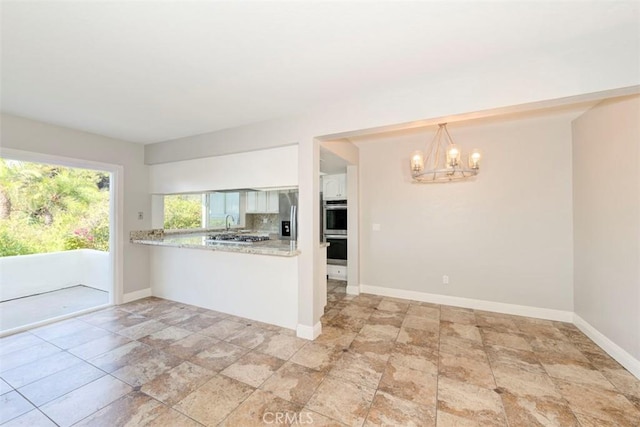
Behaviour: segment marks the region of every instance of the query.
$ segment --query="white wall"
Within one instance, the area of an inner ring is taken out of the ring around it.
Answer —
[[[247,188],[256,188],[294,186],[298,184],[298,148],[296,145],[235,154],[153,165],[149,167],[150,193],[163,194]]]
[[[144,146],[58,126],[48,124],[2,113],[0,131],[1,149],[6,148],[82,160],[121,165],[123,169],[124,204],[123,209],[123,231],[121,237],[123,244],[123,281],[124,293],[128,293],[149,287],[148,264],[148,248],[129,243],[129,231],[150,228],[150,196],[148,190],[148,176],[147,167],[144,163]],[[143,212],[144,220],[138,220],[138,212]]]
[[[298,321],[297,257],[285,257],[245,254],[197,249],[162,247],[151,247],[151,274],[153,295],[169,299],[292,329],[296,329]]]
[[[410,179],[409,156],[414,150],[424,149],[434,135],[435,129],[405,131],[354,140],[360,151],[360,256],[361,284],[366,285],[558,310],[571,311],[573,307],[572,274],[571,138],[570,120],[575,115],[477,121],[450,125],[449,130],[456,143],[466,152],[478,147],[485,157],[477,181],[445,184],[413,184]],[[443,285],[442,275],[450,276],[450,284]],[[380,231],[372,231],[373,224],[380,224]]]
[[[317,295],[322,292],[324,282],[319,280],[318,261],[321,256],[320,239],[318,238],[320,219],[320,204],[319,195],[320,191],[319,178],[319,172],[320,156],[319,141],[309,135],[302,136],[301,141],[310,141],[299,145],[298,176],[299,176],[298,239],[297,244],[300,254],[297,258],[298,262],[298,320],[297,335],[309,339],[314,339],[321,333],[321,325],[320,318],[324,313],[317,301]]]
[[[81,249],[82,258],[78,269],[82,274],[81,284],[109,292],[112,292],[112,278],[110,253],[106,252],[88,249]]]
[[[4,257],[0,257],[0,301],[18,298],[56,290],[72,286],[83,285],[106,291],[111,291],[111,275],[109,269],[110,264],[109,253],[87,249],[74,250],[60,252]]]
[[[324,310],[327,304],[327,251],[326,247],[322,247],[324,248],[320,248],[319,255],[316,260],[317,264],[316,268],[318,273],[318,279],[319,285],[316,290],[315,297],[314,295],[315,303],[315,310],[324,314]]]
[[[360,216],[360,190],[359,169],[359,165],[349,165],[347,168],[346,178],[347,186],[347,197],[348,201],[347,220],[348,227],[347,234],[347,256],[348,260],[347,269],[347,293],[351,294],[355,294],[359,293],[359,286],[361,282],[360,273],[360,261],[359,257],[360,249],[360,229],[361,225]]]
[[[640,317],[640,96],[635,96],[603,102],[585,113],[573,122],[573,153],[574,239],[575,313],[614,343],[633,356],[640,368]]]

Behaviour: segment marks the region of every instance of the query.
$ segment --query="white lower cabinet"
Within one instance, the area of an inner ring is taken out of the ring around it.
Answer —
[[[331,265],[327,265],[327,274],[330,279],[341,280],[347,280],[347,266],[337,265],[333,265],[329,264]]]

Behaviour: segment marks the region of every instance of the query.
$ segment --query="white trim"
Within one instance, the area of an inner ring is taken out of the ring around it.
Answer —
[[[361,287],[357,285],[353,286],[347,285],[346,289],[346,293],[349,295],[359,295],[361,290],[360,288]]]
[[[111,302],[114,304],[121,304],[123,300],[124,290],[124,270],[123,266],[124,250],[124,191],[124,170],[123,166],[115,166],[111,172],[111,190],[113,195],[112,199],[113,201],[110,205],[110,225],[112,232],[110,238],[110,252],[112,260],[112,266],[113,291],[111,294]]]
[[[92,307],[66,314],[25,325],[3,331],[0,331],[0,338],[6,336],[14,334],[50,324],[64,320],[77,317],[83,315],[96,311],[108,308],[112,306],[112,304],[104,304],[98,306]]]
[[[361,284],[360,291],[364,293],[425,302],[489,311],[500,313],[531,317],[543,319],[567,322],[573,322],[573,312],[560,310],[504,303],[444,295],[426,293],[422,292],[367,285]]]
[[[625,350],[612,341],[590,324],[579,316],[578,314],[574,313],[573,323],[586,335],[613,358],[623,366],[637,378],[640,379],[640,360],[635,358]]]
[[[128,293],[123,295],[122,302],[122,303],[126,303],[140,299],[152,296],[152,292],[151,288],[146,288],[144,289]]]
[[[112,172],[118,165],[113,164],[81,159],[35,152],[0,147],[0,157],[10,157],[10,159],[30,162],[45,163],[70,167],[96,170],[102,172],[107,171]]]
[[[305,325],[299,324],[297,325],[296,332],[297,337],[309,340],[314,340],[320,335],[322,331],[322,327],[321,322],[317,322],[313,327]]]

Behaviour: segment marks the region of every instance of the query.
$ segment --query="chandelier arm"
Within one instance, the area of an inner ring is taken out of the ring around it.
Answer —
[[[452,138],[449,133],[447,128],[445,127],[447,126],[442,126],[444,127],[444,131],[447,137],[448,141],[450,145],[454,145],[453,139]]]
[[[433,170],[437,169],[437,165],[439,164],[440,150],[441,143],[440,145],[440,143],[442,135],[442,126],[440,126],[437,131],[433,141],[432,140],[432,145],[435,141],[436,145],[436,149],[435,158],[431,167]]]
[[[431,167],[430,163],[433,155],[433,150],[435,146],[436,139],[438,138],[438,132],[436,132],[436,133],[431,140],[431,144],[427,147],[426,157],[424,161],[425,165],[427,168],[431,168]]]

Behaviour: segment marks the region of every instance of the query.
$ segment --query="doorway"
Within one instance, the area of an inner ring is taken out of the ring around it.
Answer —
[[[348,141],[334,141],[332,142],[323,142],[320,148],[320,181],[321,197],[320,229],[321,241],[328,244],[326,261],[327,283],[327,306],[343,298],[348,294],[357,295],[359,291],[359,206],[358,155],[357,148]]]
[[[12,333],[108,306],[117,300],[115,281],[116,240],[115,215],[116,201],[115,186],[118,167],[64,158],[3,150],[0,160],[0,282],[0,336]]]

